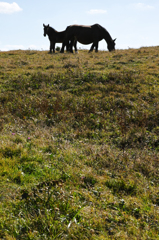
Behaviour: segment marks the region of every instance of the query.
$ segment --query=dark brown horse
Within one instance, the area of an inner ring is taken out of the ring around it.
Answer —
[[[47,34],[50,41],[50,53],[52,53],[52,49],[54,54],[55,52],[55,44],[58,43],[63,43],[65,38],[66,30],[64,31],[59,32],[57,31],[53,28],[49,26],[49,24],[47,25],[43,24],[44,30],[44,36],[46,37]],[[69,49],[69,41],[67,41],[65,47],[66,45],[67,52]],[[77,49],[76,45],[77,43],[77,41],[74,41],[72,44],[73,44],[75,49]],[[72,49],[72,45],[71,46],[71,51]]]
[[[64,48],[67,44],[68,41],[71,41],[71,47],[70,51],[73,52],[72,47],[72,46],[74,43],[74,41],[77,41],[83,44],[88,44],[93,43],[89,51],[89,52],[93,51],[93,50],[95,46],[95,51],[98,52],[98,43],[104,38],[107,43],[107,47],[109,51],[115,50],[115,41],[116,39],[113,40],[107,30],[103,27],[98,24],[95,24],[91,26],[77,25],[72,25],[67,27],[66,29],[65,38],[61,49],[61,53],[65,52],[64,51]],[[77,51],[76,47],[75,50]]]

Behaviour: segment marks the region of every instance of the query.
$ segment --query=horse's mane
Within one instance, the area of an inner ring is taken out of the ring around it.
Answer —
[[[56,31],[56,29],[52,28],[54,27],[49,26],[50,29]]]

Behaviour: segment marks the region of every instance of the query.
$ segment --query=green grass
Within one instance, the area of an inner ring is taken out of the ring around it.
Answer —
[[[159,239],[159,97],[159,47],[119,50],[112,53],[102,51],[89,54],[85,51],[79,51],[79,54],[58,53],[50,55],[43,51],[13,51],[0,53],[0,192],[0,238],[9,240],[18,239],[113,239]]]

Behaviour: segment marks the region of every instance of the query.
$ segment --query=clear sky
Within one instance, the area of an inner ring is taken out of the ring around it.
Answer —
[[[116,44],[116,49],[139,48],[145,46],[155,46],[159,45],[159,0],[79,0],[61,0],[57,1],[51,0],[15,0],[15,2],[7,0],[8,1],[0,1],[0,51],[20,49],[49,50],[49,42],[48,37],[43,37],[43,24],[49,24],[58,31],[62,31],[69,25],[76,24],[91,25],[98,23],[107,29],[113,39],[117,37]],[[99,49],[103,50],[107,50],[106,42],[102,40],[99,45]],[[88,45],[82,45],[78,43],[78,47],[86,49],[91,47]],[[59,43],[55,46],[61,46]]]

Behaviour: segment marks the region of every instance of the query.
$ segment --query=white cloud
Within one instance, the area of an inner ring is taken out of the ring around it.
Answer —
[[[18,4],[14,2],[13,3],[1,2],[0,3],[0,13],[9,14],[16,12],[22,11],[22,7],[21,9]]]
[[[26,48],[22,45],[4,45],[2,48],[0,45],[0,50],[3,51],[16,50],[23,50]]]
[[[106,10],[98,9],[92,9],[87,12],[87,13],[92,15],[97,14],[104,14],[108,12]]]
[[[155,8],[151,5],[147,5],[143,3],[136,3],[138,4],[134,4],[134,7],[139,10],[143,10],[141,11],[146,10],[151,10]]]

